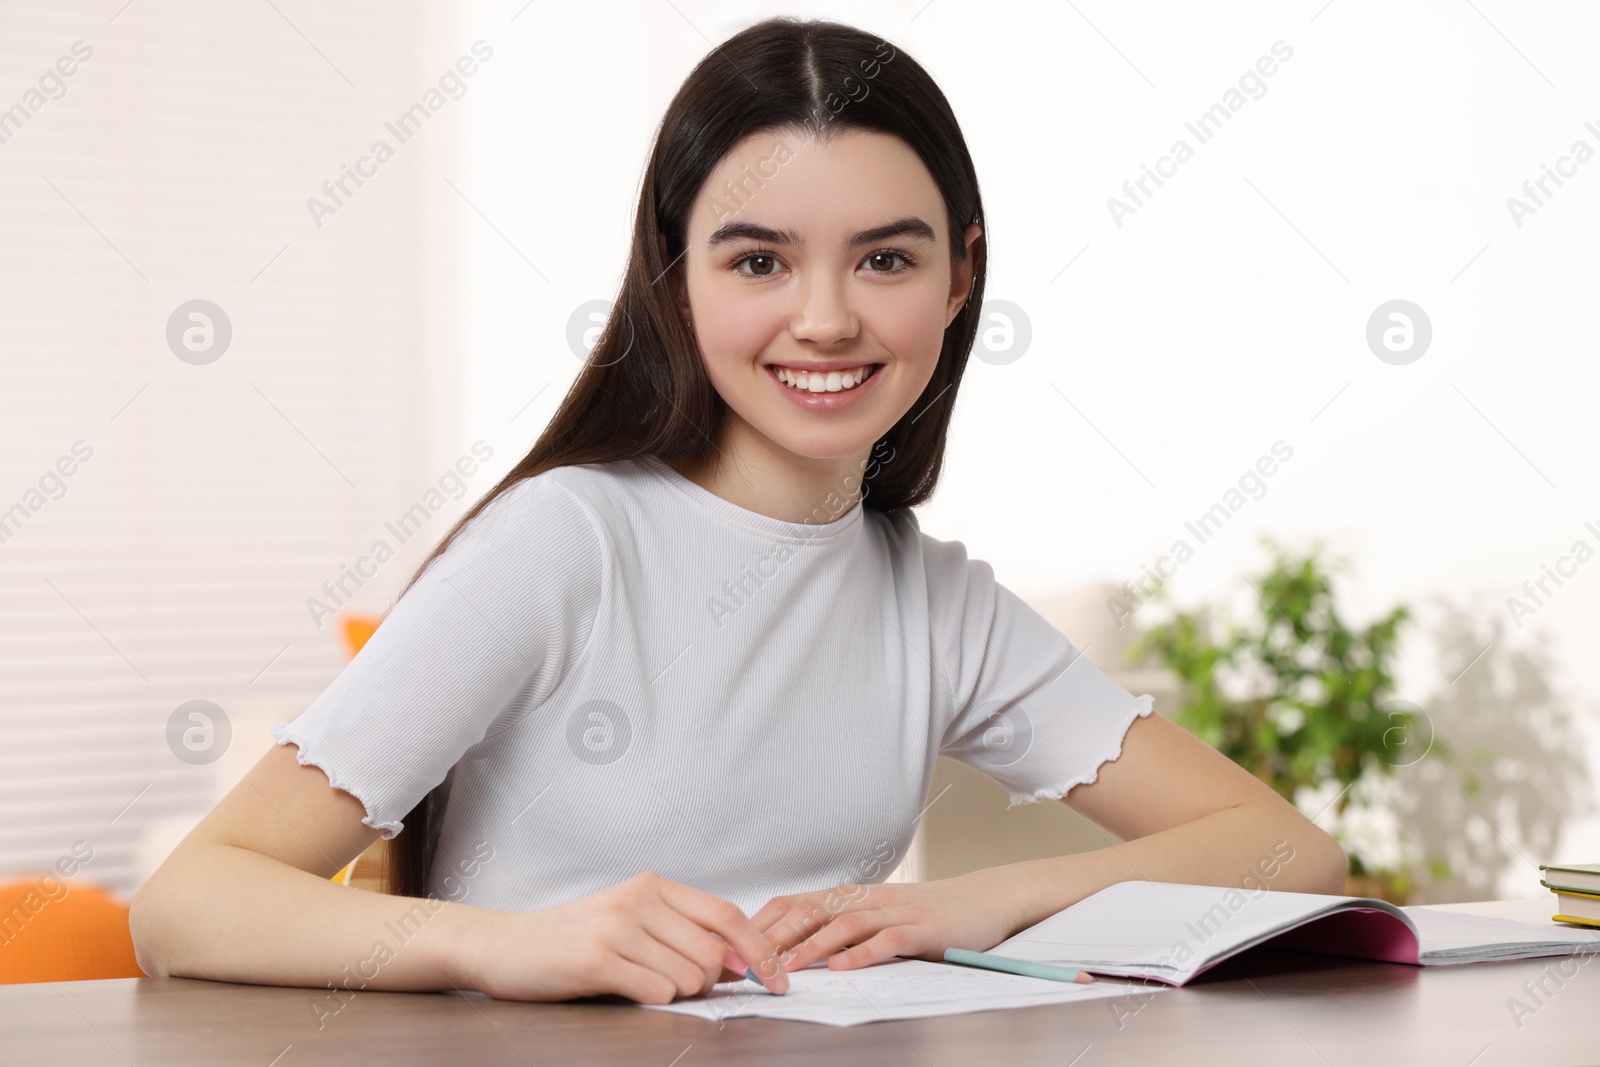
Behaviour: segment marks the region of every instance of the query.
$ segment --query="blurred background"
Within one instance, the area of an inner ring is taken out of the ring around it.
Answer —
[[[984,326],[966,376],[940,490],[919,514],[930,535],[961,541],[1105,669],[1270,781],[1347,844],[1354,887],[1412,902],[1538,895],[1538,863],[1600,859],[1596,791],[1600,544],[1593,311],[1600,152],[1600,8],[1560,3],[1043,4],[946,0],[839,4],[618,0],[611,3],[123,0],[5,3],[0,18],[0,877],[27,880],[79,851],[74,879],[125,902],[166,853],[330,680],[438,538],[532,444],[578,370],[618,284],[653,126],[684,76],[718,41],[773,13],[835,18],[877,33],[930,69],[962,120],[984,187],[991,258]],[[939,877],[1013,859],[1102,846],[1106,837],[1059,804],[1008,808],[998,784],[943,762],[922,831],[895,878]]]

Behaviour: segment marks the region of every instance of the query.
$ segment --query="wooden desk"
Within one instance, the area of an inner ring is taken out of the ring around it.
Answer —
[[[520,1067],[562,1064],[696,1067],[706,1064],[963,1065],[1085,1067],[1113,1063],[1276,1067],[1392,1064],[1464,1067],[1536,1063],[1543,1067],[1600,1063],[1600,965],[1585,961],[1561,988],[1546,978],[1551,995],[1518,1027],[1506,1003],[1535,981],[1560,958],[1428,969],[1263,951],[1250,961],[1231,961],[1187,987],[1124,1003],[1110,1000],[840,1028],[764,1019],[735,1019],[719,1024],[602,1000],[556,1004],[514,1004],[473,995],[360,992],[320,1029],[311,1007],[316,990],[152,978],[0,987],[0,1063],[17,1067],[52,1064],[171,1067],[236,1064],[253,1067],[443,1064]],[[1455,908],[1543,921],[1551,914],[1549,894],[1537,899]]]

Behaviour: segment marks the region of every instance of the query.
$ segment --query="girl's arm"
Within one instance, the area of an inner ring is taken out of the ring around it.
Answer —
[[[405,898],[355,889],[331,881],[331,876],[365,849],[378,835],[362,823],[364,807],[314,766],[300,766],[291,745],[274,745],[249,773],[187,836],[138,892],[131,907],[130,922],[139,966],[148,974],[315,988],[324,995],[318,1017],[337,1012],[349,995],[364,989],[414,991],[473,989],[509,999],[550,1001],[609,992],[655,1004],[704,991],[721,978],[730,946],[778,993],[788,989],[771,944],[733,904],[650,873],[554,908],[525,912],[503,912],[435,899]]]
[[[1101,765],[1095,782],[1074,786],[1062,801],[1124,841],[1094,851],[1009,864],[927,883],[840,887],[823,893],[776,897],[752,917],[780,948],[785,967],[794,971],[831,955],[830,968],[861,967],[897,956],[939,960],[948,946],[983,950],[1110,885],[1129,879],[1331,894],[1344,893],[1345,856],[1336,842],[1258,779],[1180,727],[1154,713],[1132,721],[1118,757]]]
[[[1175,723],[1153,714],[1133,720],[1118,758],[1101,765],[1096,781],[1074,787],[1061,801],[1124,841],[1090,852],[1012,864],[985,872],[1007,896],[1020,930],[1112,884],[1134,879],[1325,894],[1344,894],[1346,858],[1337,842],[1261,781]]]

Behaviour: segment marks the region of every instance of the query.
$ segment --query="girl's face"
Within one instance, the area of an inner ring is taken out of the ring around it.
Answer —
[[[946,329],[969,294],[973,268],[972,245],[982,230],[974,224],[960,237],[969,250],[965,261],[953,265],[945,204],[934,180],[915,152],[896,136],[853,129],[825,144],[791,131],[759,132],[741,141],[712,171],[689,218],[684,274],[690,313],[709,378],[730,409],[728,432],[735,447],[772,448],[809,460],[861,459],[920,397],[936,367]]]

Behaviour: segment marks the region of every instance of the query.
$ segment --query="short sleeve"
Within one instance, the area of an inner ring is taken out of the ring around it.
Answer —
[[[1062,633],[1008,589],[996,582],[989,563],[969,558],[961,541],[941,541],[922,534],[923,556],[929,587],[930,629],[936,663],[952,693],[940,753],[981,771],[1008,788],[1012,805],[1065,795],[1073,786],[1095,781],[1101,764],[1120,755],[1123,738],[1132,721],[1153,711],[1153,696],[1134,696],[1096,667]]]
[[[356,656],[297,719],[271,728],[278,744],[296,743],[298,763],[322,768],[332,784],[359,799],[367,811],[363,822],[390,840],[403,828],[403,819],[472,746],[542,702],[586,648],[603,595],[605,550],[596,523],[577,497],[545,473],[514,484],[483,509],[401,597]]]

